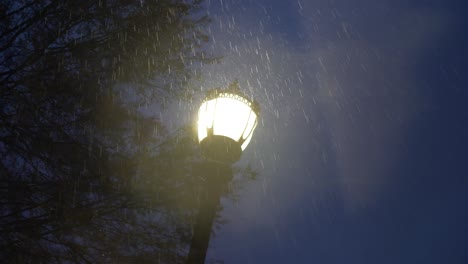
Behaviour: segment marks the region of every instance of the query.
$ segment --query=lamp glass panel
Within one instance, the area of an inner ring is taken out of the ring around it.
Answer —
[[[198,137],[200,143],[204,138],[208,137],[207,136],[207,128],[199,123],[198,126]]]
[[[213,128],[213,135],[220,135],[228,137],[238,142],[243,133],[247,123],[250,111],[251,111],[250,107],[244,103],[238,100],[231,98],[227,98],[221,97],[216,99],[217,103],[214,117]]]
[[[257,119],[256,115],[252,110],[248,119],[247,124],[245,128],[245,130],[242,136],[242,137],[244,140],[250,135],[253,130],[255,125],[256,125],[256,119]]]
[[[207,129],[212,127],[213,123],[213,119],[216,102],[215,100],[209,100],[211,101],[204,102],[201,106],[198,113],[198,136],[200,143],[206,136],[207,138]]]
[[[251,132],[242,144],[241,147],[242,151],[245,150],[245,149],[250,142],[252,138],[253,133],[252,134]],[[253,132],[253,129],[255,129],[256,123],[252,130],[252,132]]]
[[[255,128],[257,124],[257,118],[256,114],[252,111],[249,117],[248,122],[246,126],[245,130],[242,136],[242,138],[244,141],[241,146],[242,151],[243,150],[246,148],[250,141],[252,137],[253,131]]]

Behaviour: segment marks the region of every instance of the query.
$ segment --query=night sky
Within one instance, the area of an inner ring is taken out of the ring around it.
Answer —
[[[219,226],[211,241],[208,259],[222,260],[226,263],[468,263],[468,175],[467,171],[468,127],[467,55],[468,40],[465,1],[326,0],[274,1],[267,0],[255,1],[207,1],[207,7],[213,20],[210,29],[213,40],[208,48],[224,57],[220,64],[202,68],[207,80],[203,85],[206,89],[224,85],[237,79],[245,92],[254,96],[262,108],[261,119],[252,141],[237,166],[251,165],[260,174],[257,179],[246,184],[239,192],[239,200],[222,199],[224,209],[220,216],[228,223]]]

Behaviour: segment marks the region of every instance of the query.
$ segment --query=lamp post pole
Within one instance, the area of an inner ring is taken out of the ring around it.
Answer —
[[[231,165],[239,159],[243,151],[249,143],[257,123],[259,112],[259,108],[258,103],[249,99],[240,92],[237,81],[229,86],[226,90],[216,89],[209,91],[198,112],[198,137],[201,150],[208,161],[202,165],[202,172],[206,177],[200,199],[200,206],[194,230],[187,262],[189,264],[203,264],[205,260],[210,238],[213,223],[220,200],[221,195],[232,177],[232,172]]]
[[[220,202],[220,198],[223,191],[232,177],[232,171],[230,166],[225,164],[212,162],[204,163],[201,171],[205,173],[206,179],[200,199],[200,205],[192,239],[187,263],[192,264],[201,264],[205,262],[206,254],[208,249],[211,232],[216,212]]]

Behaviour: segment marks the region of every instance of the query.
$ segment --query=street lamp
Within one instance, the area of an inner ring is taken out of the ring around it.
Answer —
[[[238,86],[237,82],[230,85],[228,89],[216,89],[209,91],[198,112],[198,138],[201,150],[204,156],[210,161],[215,161],[205,163],[204,172],[206,175],[206,181],[203,186],[204,190],[200,199],[200,205],[188,257],[188,263],[195,263],[200,264],[204,263],[209,242],[213,222],[222,192],[223,187],[229,182],[232,177],[231,164],[239,160],[242,152],[248,145],[252,137],[253,132],[256,127],[260,110],[258,103],[242,94]]]
[[[236,83],[230,86],[230,89],[224,90],[217,89],[210,91],[201,106],[198,112],[198,137],[202,152],[208,158],[229,164],[237,161],[240,157],[242,152],[248,145],[252,137],[253,132],[256,126],[259,113],[259,107],[256,102],[250,100],[242,94]]]

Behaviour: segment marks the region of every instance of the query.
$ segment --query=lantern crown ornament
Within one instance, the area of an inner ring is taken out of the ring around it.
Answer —
[[[198,138],[202,152],[207,158],[225,163],[233,163],[239,160],[242,152],[248,145],[252,137],[253,132],[257,125],[260,109],[257,102],[246,97],[240,90],[237,82],[235,82],[226,89],[213,89],[207,92],[206,98],[204,99],[198,112]]]

